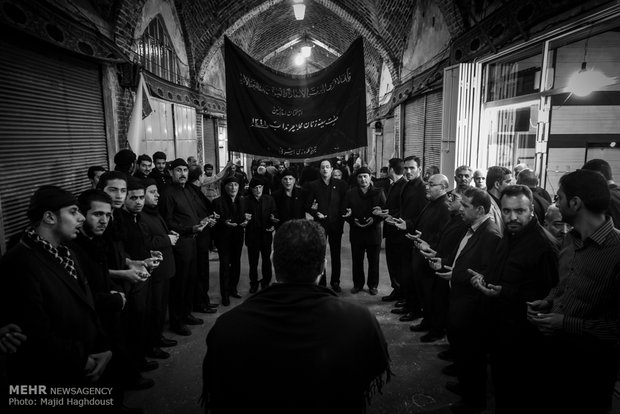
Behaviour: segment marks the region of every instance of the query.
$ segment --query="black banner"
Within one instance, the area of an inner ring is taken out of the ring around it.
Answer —
[[[361,147],[367,146],[364,57],[362,39],[358,38],[341,57],[328,67],[308,75],[291,75],[276,71],[256,61],[226,38],[225,49],[228,149],[249,154],[292,159],[313,158]]]

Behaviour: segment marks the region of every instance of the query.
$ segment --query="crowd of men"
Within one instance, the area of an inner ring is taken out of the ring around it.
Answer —
[[[409,329],[422,333],[421,342],[435,342],[447,336],[451,347],[439,357],[455,361],[444,372],[456,375],[459,381],[446,386],[463,398],[451,411],[472,414],[486,409],[487,362],[491,369],[497,413],[554,412],[560,405],[567,412],[607,412],[618,370],[620,350],[620,191],[605,160],[593,160],[561,179],[555,201],[539,186],[536,173],[520,164],[513,171],[497,165],[483,171],[460,165],[454,173],[455,188],[450,191],[448,178],[429,166],[423,175],[419,157],[394,158],[377,179],[361,161],[351,168],[342,160],[324,159],[317,169],[308,164],[298,171],[284,163],[274,166],[259,160],[249,179],[239,166],[230,162],[216,175],[212,165],[198,166],[195,157],[168,162],[164,153],[137,156],[128,149],[116,153],[113,172],[93,165],[87,173],[93,187],[77,197],[56,186],[41,186],[32,196],[27,214],[31,224],[16,245],[2,259],[3,290],[0,351],[12,354],[8,361],[9,381],[21,384],[85,384],[96,382],[115,385],[117,404],[121,404],[124,390],[151,388],[154,382],[140,373],[158,368],[156,360],[171,356],[162,349],[178,344],[163,335],[167,317],[170,331],[183,336],[192,335],[189,326],[204,323],[191,312],[216,313],[219,305],[211,302],[209,254],[218,252],[220,304],[227,307],[238,298],[243,244],[247,247],[250,295],[271,286],[273,236],[286,221],[309,219],[320,225],[329,249],[331,269],[322,268],[318,284],[341,293],[341,237],[348,222],[354,295],[366,289],[370,295],[378,295],[380,250],[383,242],[392,292],[380,300],[395,303],[393,311],[403,323],[423,318]]]

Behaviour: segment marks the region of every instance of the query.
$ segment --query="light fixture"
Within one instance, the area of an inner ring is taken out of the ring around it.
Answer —
[[[294,61],[295,65],[300,66],[304,64],[306,59],[305,58],[302,54],[303,53],[299,53],[295,55]]]
[[[587,55],[589,38],[585,40],[584,51],[584,55],[580,70],[576,72],[569,78],[567,86],[568,90],[574,95],[580,97],[584,97],[593,92],[615,83],[615,79],[607,76],[598,70],[587,68],[587,63],[586,59]]]
[[[306,45],[301,47],[301,55],[305,58],[309,58],[311,55],[312,47]]]
[[[302,0],[293,0],[293,9],[296,20],[303,20],[305,15],[305,9],[306,7]]]

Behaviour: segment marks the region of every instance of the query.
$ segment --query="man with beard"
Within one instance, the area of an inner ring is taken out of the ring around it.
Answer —
[[[557,412],[594,413],[607,413],[611,406],[611,398],[619,367],[620,319],[619,299],[620,295],[620,231],[614,228],[611,218],[604,216],[610,201],[609,189],[605,178],[596,172],[585,170],[578,170],[561,177],[558,192],[558,205],[564,221],[575,227],[567,236],[559,258],[559,269],[568,269],[568,273],[560,275],[560,281],[545,298],[528,303],[528,319],[545,335],[546,365],[544,373],[551,375],[546,382],[546,396]]]
[[[65,244],[76,238],[84,221],[84,217],[80,212],[76,200],[72,194],[56,186],[40,186],[31,197],[27,214],[31,224],[24,233],[19,244],[6,253],[0,262],[1,278],[3,286],[0,303],[2,319],[0,326],[10,321],[20,327],[27,338],[17,352],[8,356],[6,363],[8,384],[31,384],[53,386],[88,386],[92,384],[102,384],[112,354],[97,314],[91,292],[74,253]]]
[[[413,272],[412,265],[413,249],[410,242],[405,236],[407,228],[413,226],[421,212],[428,202],[424,183],[420,177],[420,159],[415,156],[410,156],[404,159],[404,168],[406,183],[402,188],[398,213],[386,218],[386,223],[394,226],[398,231],[398,236],[394,235],[394,243],[400,254],[401,287],[404,300],[396,303],[396,309],[392,309],[392,313],[403,315],[398,320],[405,322],[415,320],[421,316],[421,303],[413,283]]]
[[[455,171],[454,180],[455,178],[455,187],[454,192],[462,195],[470,186],[472,178],[472,171],[470,167],[466,165],[463,165],[458,167]]]
[[[486,183],[487,191],[491,197],[491,202],[490,217],[495,223],[501,235],[503,235],[504,225],[501,212],[499,199],[504,188],[512,184],[513,178],[511,171],[507,168],[498,166],[491,166],[487,172]]]
[[[244,197],[243,204],[243,208],[244,214],[249,214],[250,219],[245,229],[245,242],[247,250],[249,265],[250,293],[256,293],[259,285],[258,274],[258,267],[259,255],[261,259],[261,276],[260,285],[263,289],[269,286],[272,277],[271,264],[271,247],[273,236],[272,236],[277,220],[277,211],[274,199],[263,192],[266,187],[261,179],[254,177],[250,182],[250,195]]]
[[[304,189],[296,186],[296,182],[297,176],[295,171],[286,169],[281,174],[281,189],[274,192],[272,196],[276,204],[278,221],[276,224],[276,229],[283,223],[292,219],[301,219],[305,218],[305,212],[308,195]]]
[[[330,160],[325,159],[320,162],[320,178],[309,183],[307,187],[309,194],[309,198],[312,202],[309,212],[318,223],[322,225],[328,238],[331,261],[331,273],[330,286],[336,293],[341,292],[340,284],[341,262],[341,244],[344,222],[342,217],[343,211],[343,203],[348,188],[345,182],[331,178],[333,169]],[[326,273],[319,283],[323,286],[327,285],[327,280]]]
[[[526,319],[527,302],[546,295],[558,279],[557,246],[536,220],[533,205],[533,194],[526,185],[511,185],[503,190],[500,200],[503,218],[506,227],[503,238],[498,245],[488,270],[485,274],[471,270],[472,284],[487,297],[485,314],[488,325],[491,371],[494,385],[496,414],[534,412],[540,407],[541,391],[547,384],[531,374],[546,363],[541,359],[542,335]],[[523,169],[519,178],[527,171]]]
[[[160,151],[156,151],[153,155],[152,159],[155,167],[150,171],[149,177],[155,179],[158,187],[158,190],[161,194],[164,187],[172,182],[172,179],[167,169],[167,158],[165,153]]]
[[[547,209],[544,219],[544,226],[547,231],[557,240],[558,247],[562,246],[564,240],[566,236],[572,228],[569,224],[564,221],[559,209],[555,204],[551,204]]]
[[[198,325],[203,323],[202,319],[194,317],[191,313],[193,309],[193,297],[196,284],[197,271],[196,250],[196,237],[208,224],[204,217],[200,217],[195,207],[198,202],[198,195],[188,185],[188,166],[185,160],[178,158],[171,162],[172,184],[166,187],[160,199],[160,211],[169,229],[174,231],[180,236],[173,249],[175,260],[175,277],[171,279],[170,288],[169,317],[171,331],[186,337],[192,334],[187,325]]]
[[[216,198],[220,196],[220,182],[224,177],[228,175],[231,167],[234,164],[229,160],[223,170],[218,173],[214,175],[214,168],[212,164],[204,164],[204,176],[201,177],[200,184],[201,190],[206,197],[211,202]]]
[[[129,176],[131,176],[135,170],[136,164],[136,154],[129,149],[123,149],[116,153],[114,157],[114,161],[115,165],[114,170],[122,172]]]
[[[214,200],[213,206],[215,213],[219,216],[216,228],[216,243],[220,264],[219,277],[221,300],[222,305],[230,306],[230,297],[241,298],[237,290],[240,274],[240,262],[244,237],[244,229],[247,225],[249,214],[245,215],[239,192],[240,184],[236,177],[230,176],[223,180],[225,194]]]
[[[146,154],[142,154],[137,158],[136,165],[136,170],[133,176],[140,179],[146,179],[151,172],[152,168],[152,160],[150,156]]]
[[[379,283],[379,258],[381,243],[381,229],[380,225],[381,219],[378,214],[382,211],[385,203],[385,196],[382,189],[377,189],[372,186],[370,171],[367,167],[361,167],[357,172],[357,186],[352,188],[347,192],[344,203],[344,207],[346,212],[345,217],[350,225],[350,237],[352,261],[353,285],[351,293],[355,294],[361,291],[366,283],[370,294],[374,296],[378,293],[377,287]],[[365,253],[368,259],[368,278],[366,282],[363,267]]]

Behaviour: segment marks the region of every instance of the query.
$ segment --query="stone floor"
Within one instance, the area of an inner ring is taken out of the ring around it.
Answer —
[[[379,299],[391,291],[384,252],[381,253],[380,271],[381,277],[378,296],[372,296],[366,291],[353,295],[349,292],[352,287],[350,251],[347,234],[343,235],[341,285],[343,289],[342,298],[368,307],[376,316],[381,325],[388,343],[394,375],[390,383],[385,386],[383,394],[375,397],[367,412],[371,414],[438,413],[450,413],[448,405],[459,398],[445,389],[444,384],[454,378],[443,375],[440,371],[447,363],[437,358],[436,354],[448,347],[445,340],[430,344],[421,343],[418,338],[423,334],[410,332],[408,323],[398,322],[398,316],[390,313],[392,306]],[[206,350],[205,341],[206,335],[218,316],[242,302],[248,295],[248,281],[247,252],[243,249],[240,291],[244,298],[233,299],[230,307],[219,307],[216,314],[193,314],[205,320],[203,325],[192,327],[192,336],[180,337],[167,332],[166,336],[176,339],[180,343],[175,347],[166,349],[172,354],[168,360],[159,360],[160,368],[144,375],[154,379],[157,385],[149,390],[130,392],[125,400],[129,407],[142,407],[147,414],[195,414],[203,412],[198,402],[201,390],[201,365]],[[216,283],[217,261],[211,261],[212,283]],[[211,287],[212,302],[219,302],[218,289],[217,285]],[[613,414],[620,414],[620,399],[615,398]],[[491,398],[488,407],[493,407]]]

